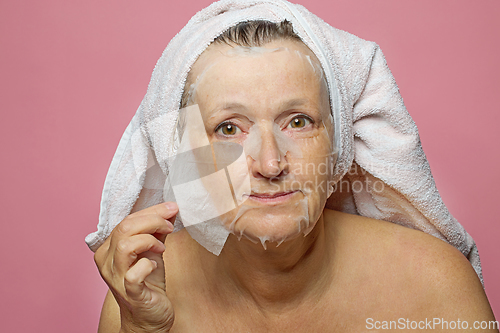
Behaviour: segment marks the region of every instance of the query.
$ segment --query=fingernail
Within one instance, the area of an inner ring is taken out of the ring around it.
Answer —
[[[172,202],[166,202],[165,205],[169,210],[176,210],[177,208],[177,207],[176,203]]]
[[[163,248],[163,252],[165,249],[165,244],[159,240],[158,241],[158,242],[161,246]]]
[[[168,220],[166,220],[167,224],[167,227],[171,230],[169,231],[173,231],[174,227],[172,223]]]
[[[157,262],[154,260],[150,259],[150,260],[155,268],[159,267],[158,266]]]

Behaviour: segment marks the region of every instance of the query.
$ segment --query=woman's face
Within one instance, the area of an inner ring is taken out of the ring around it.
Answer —
[[[258,241],[281,242],[309,232],[322,214],[328,195],[328,184],[336,157],[332,147],[333,127],[326,84],[322,76],[321,68],[315,56],[304,44],[294,41],[279,41],[257,48],[232,47],[227,45],[212,44],[200,57],[194,65],[189,75],[191,86],[191,104],[198,104],[209,140],[213,144],[224,142],[236,143],[243,146],[250,180],[250,190],[243,195],[244,202],[237,208],[222,216],[223,224],[234,234]]]

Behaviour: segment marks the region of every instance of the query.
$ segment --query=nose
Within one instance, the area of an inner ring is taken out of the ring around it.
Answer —
[[[261,131],[261,146],[256,159],[249,156],[252,175],[257,178],[278,178],[286,173],[285,167],[286,165],[286,161],[285,156],[282,155],[275,137],[272,131]]]

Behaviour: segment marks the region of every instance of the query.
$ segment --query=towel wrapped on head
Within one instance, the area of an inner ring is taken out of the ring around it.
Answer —
[[[327,208],[387,221],[425,232],[453,245],[467,257],[482,281],[481,267],[476,246],[472,238],[450,214],[437,191],[426,157],[421,146],[417,128],[405,107],[397,86],[379,47],[373,43],[332,27],[302,7],[282,0],[221,0],[198,12],[170,42],[155,67],[146,95],[121,140],[110,167],[103,190],[98,230],[86,237],[87,244],[94,251],[104,242],[115,226],[134,210],[141,209],[168,200],[164,196],[164,185],[169,173],[170,162],[175,155],[177,147],[174,143],[175,131],[184,87],[188,73],[200,54],[223,32],[241,22],[260,20],[275,22],[290,21],[294,31],[319,59],[328,84],[335,131],[334,143],[338,150],[338,158],[333,172],[334,191],[327,203]],[[193,238],[208,248],[223,243],[224,227],[213,223],[204,223],[187,228]],[[181,221],[176,221],[176,230],[182,227]]]

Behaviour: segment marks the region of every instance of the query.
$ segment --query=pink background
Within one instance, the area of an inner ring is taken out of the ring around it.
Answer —
[[[145,93],[152,69],[166,44],[194,13],[209,4],[209,0],[158,1],[97,0],[75,1],[52,0],[36,1],[17,0],[0,2],[0,108],[2,113],[0,140],[2,147],[0,257],[0,311],[2,332],[92,332],[96,330],[101,305],[106,289],[93,262],[92,254],[83,241],[85,235],[95,230],[99,208],[100,194],[106,172],[119,139]],[[496,315],[500,318],[500,248],[497,244],[500,228],[497,214],[500,182],[499,125],[500,112],[496,99],[500,86],[500,25],[500,2],[493,0],[474,1],[398,0],[347,1],[299,0],[309,9],[334,26],[380,44],[398,83],[406,104],[420,129],[422,142],[444,201],[477,242],[482,259],[487,294]]]

